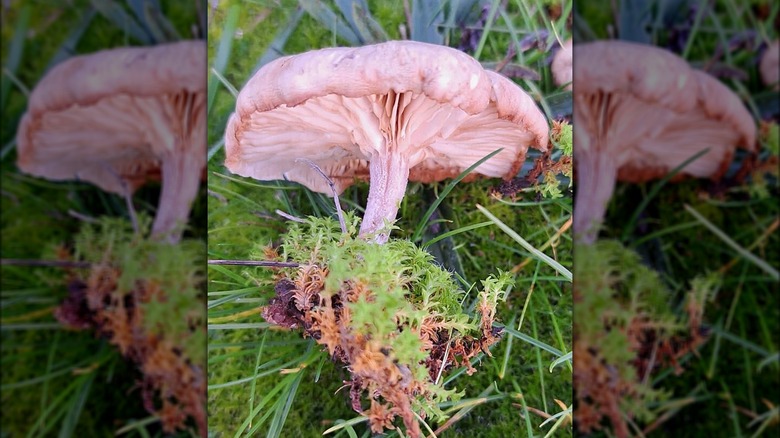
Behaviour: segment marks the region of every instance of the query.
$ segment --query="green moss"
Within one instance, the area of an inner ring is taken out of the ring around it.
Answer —
[[[577,364],[575,389],[579,402],[577,421],[582,433],[605,426],[613,430],[626,430],[625,418],[630,418],[646,424],[654,420],[663,411],[651,409],[670,397],[671,391],[653,384],[654,369],[676,364],[678,352],[673,350],[687,341],[697,346],[703,339],[699,333],[704,304],[718,284],[717,277],[699,278],[692,281],[692,293],[688,296],[687,313],[679,311],[671,293],[656,272],[643,264],[638,254],[615,241],[601,240],[592,245],[577,246],[575,261],[575,294],[577,313],[575,324],[575,353],[579,359]]]
[[[423,348],[423,334],[428,330],[451,334],[450,343],[467,337],[480,339],[485,328],[490,333],[496,304],[505,299],[505,290],[511,279],[505,274],[483,280],[483,290],[479,293],[480,315],[469,316],[461,306],[466,293],[458,287],[449,273],[433,263],[433,256],[408,241],[392,239],[385,245],[378,245],[357,237],[359,219],[347,212],[345,219],[347,226],[347,234],[341,232],[338,221],[328,218],[309,217],[305,225],[292,224],[282,241],[283,259],[309,266],[314,264],[327,274],[319,296],[322,301],[340,294],[346,286],[360,294],[356,301],[347,303],[351,318],[347,330],[351,333],[366,337],[376,349],[386,350],[397,366],[408,368],[419,382],[429,382],[429,370],[422,365],[431,352]],[[418,398],[417,405],[440,422],[446,417],[435,405],[450,400],[456,400],[460,397],[453,388],[448,390],[425,383],[423,395],[429,400]],[[299,291],[310,286],[297,286]],[[324,327],[321,336],[326,337]]]
[[[143,323],[147,332],[178,346],[193,363],[205,363],[205,335],[202,306],[203,290],[204,242],[197,240],[184,240],[175,245],[148,236],[151,219],[143,215],[139,219],[139,231],[135,231],[127,219],[104,217],[96,224],[85,224],[74,238],[74,247],[77,259],[120,267],[121,273],[117,281],[117,289],[112,293],[116,296],[132,296],[139,284],[152,284],[164,292],[148,302],[137,303],[143,310],[144,318]]]

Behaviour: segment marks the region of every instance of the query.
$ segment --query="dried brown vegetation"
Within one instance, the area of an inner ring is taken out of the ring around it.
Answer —
[[[625,326],[613,326],[605,322],[605,333],[615,330],[619,330],[627,342],[630,361],[621,363],[611,359],[606,347],[588,342],[578,342],[575,335],[574,354],[577,364],[574,370],[574,378],[576,398],[575,419],[579,432],[587,434],[603,429],[608,422],[616,437],[623,438],[636,435],[629,427],[635,419],[631,407],[636,403],[653,396],[654,390],[647,385],[650,376],[662,369],[672,367],[677,375],[684,372],[679,360],[688,353],[696,354],[697,349],[707,340],[708,330],[702,325],[703,313],[703,302],[695,293],[689,293],[687,307],[687,327],[683,330],[672,330],[641,312],[634,315]]]
[[[395,429],[393,421],[400,416],[409,437],[420,437],[422,433],[415,415],[425,418],[425,413],[415,406],[420,401],[431,402],[436,394],[444,390],[435,384],[443,366],[445,370],[457,366],[467,366],[469,375],[475,371],[469,360],[482,351],[489,354],[488,347],[499,340],[500,332],[492,327],[495,315],[495,304],[483,300],[479,305],[482,337],[459,336],[452,333],[440,319],[433,316],[423,318],[421,325],[398,325],[398,334],[409,331],[421,342],[424,360],[418,362],[428,370],[424,375],[414,373],[410,366],[397,360],[394,353],[395,347],[384,340],[358,329],[353,322],[353,304],[361,300],[372,303],[380,292],[357,280],[343,282],[337,293],[330,295],[325,292],[325,282],[329,273],[327,268],[314,264],[299,267],[291,277],[280,276],[275,287],[276,295],[263,312],[263,317],[271,323],[291,329],[302,328],[306,337],[310,337],[325,348],[334,360],[345,365],[351,378],[343,383],[350,388],[351,407],[356,411],[368,417],[372,431],[376,433]]]
[[[534,160],[533,168],[527,174],[504,181],[493,189],[493,195],[512,199],[516,198],[519,192],[524,189],[542,184],[557,184],[557,175],[566,175],[572,177],[572,156],[564,153],[557,160],[551,157],[556,148],[553,142],[564,143],[570,143],[571,127],[567,121],[553,120],[550,132],[550,140],[547,151]],[[544,183],[539,182],[540,177],[543,177]]]
[[[118,268],[95,263],[85,278],[70,271],[68,285],[69,295],[55,311],[56,318],[65,325],[74,329],[94,331],[97,336],[102,337],[118,348],[122,356],[136,364],[142,375],[138,382],[144,406],[148,412],[159,417],[165,433],[171,433],[185,428],[189,418],[193,420],[202,436],[206,436],[207,424],[205,405],[206,393],[204,371],[200,365],[191,362],[177,345],[145,328],[145,305],[153,301],[166,301],[166,294],[174,291],[163,291],[155,281],[137,281],[131,293],[119,293],[117,285],[122,272]]]

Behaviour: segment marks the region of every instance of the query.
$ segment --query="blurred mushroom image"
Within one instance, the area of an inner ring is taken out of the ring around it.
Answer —
[[[572,90],[572,39],[568,39],[556,53],[551,64],[551,68],[555,84],[559,86],[567,85],[563,88],[567,90]]]
[[[26,173],[51,180],[80,180],[90,182],[109,192],[128,195],[150,178],[162,173],[162,187],[157,214],[152,229],[152,235],[163,237],[173,243],[178,241],[189,214],[191,204],[197,193],[202,170],[205,165],[206,122],[205,118],[206,50],[204,41],[186,41],[151,47],[113,49],[71,58],[53,68],[39,83],[30,96],[28,110],[21,120],[17,136],[19,168]]]
[[[780,40],[775,40],[770,43],[764,53],[760,63],[760,71],[762,79],[765,85],[772,87],[776,90],[780,89]]]
[[[238,96],[235,113],[230,117],[225,136],[227,168],[233,173],[261,180],[285,179],[297,182],[314,191],[331,194],[327,181],[297,159],[306,158],[316,163],[335,183],[335,191],[342,192],[356,180],[370,180],[369,196],[360,234],[383,244],[390,237],[385,225],[394,221],[408,181],[432,182],[456,176],[483,157],[499,148],[504,149],[475,169],[476,173],[490,177],[513,177],[522,165],[528,147],[546,150],[548,138],[548,123],[531,97],[509,80],[483,68],[474,58],[452,48],[410,41],[392,41],[385,43],[355,48],[329,48],[278,59],[264,66],[249,80]]]
[[[144,408],[158,418],[166,435],[193,426],[206,436],[206,392],[202,338],[206,331],[201,306],[205,241],[180,238],[197,194],[206,158],[206,41],[185,41],[149,47],[128,47],[75,56],[55,66],[42,78],[30,96],[27,111],[21,119],[17,133],[18,167],[23,172],[51,180],[79,180],[89,182],[106,191],[129,196],[147,180],[163,177],[157,212],[149,237],[137,231],[148,227],[150,221],[128,223],[127,218],[103,216],[83,225],[57,256],[86,264],[86,271],[67,271],[68,296],[52,313],[68,329],[88,329],[112,345],[141,372],[137,385]]]
[[[576,182],[574,231],[577,241],[586,244],[594,242],[617,180],[636,183],[660,178],[696,154],[708,150],[680,171],[680,175],[717,179],[724,174],[737,146],[753,151],[755,145],[756,129],[753,119],[736,94],[710,75],[693,69],[681,58],[663,49],[619,41],[602,41],[578,45],[574,49],[574,57],[578,60],[574,69],[574,120]]]

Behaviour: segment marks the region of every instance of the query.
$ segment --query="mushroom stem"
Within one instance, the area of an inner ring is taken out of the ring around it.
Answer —
[[[577,182],[575,200],[574,231],[576,243],[593,244],[597,237],[609,202],[614,190],[617,173],[617,169],[612,157],[597,148],[583,148],[576,151],[575,163],[577,172]]]
[[[389,238],[390,230],[385,228],[386,222],[391,223],[395,220],[400,203],[404,196],[409,176],[409,166],[403,155],[392,153],[372,157],[370,163],[370,185],[366,211],[360,229],[359,236],[375,235],[374,241],[379,244],[385,244]]]
[[[152,229],[152,236],[165,238],[169,243],[174,244],[179,242],[190,212],[191,205],[198,192],[202,168],[205,164],[205,154],[194,151],[188,152],[182,148],[177,148],[162,159],[162,188],[157,212]]]

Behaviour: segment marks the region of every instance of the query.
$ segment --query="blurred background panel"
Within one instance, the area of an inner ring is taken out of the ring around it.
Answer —
[[[330,193],[317,193],[290,181],[260,181],[232,174],[225,166],[225,131],[240,91],[261,67],[281,57],[329,47],[358,47],[390,40],[412,40],[455,48],[475,58],[485,70],[501,72],[529,95],[551,129],[548,155],[531,148],[513,178],[431,183],[411,182],[407,187],[392,234],[397,249],[410,241],[435,257],[435,263],[452,273],[458,287],[471,291],[456,308],[475,315],[480,279],[504,270],[515,283],[495,312],[496,322],[505,329],[501,341],[473,357],[474,375],[462,363],[447,369],[440,377],[446,388],[464,391],[459,401],[415,401],[418,413],[444,411],[446,420],[427,414],[419,426],[425,435],[491,437],[547,435],[571,436],[571,285],[569,277],[571,266],[571,90],[571,63],[563,55],[557,63],[563,76],[556,77],[553,58],[564,51],[571,30],[571,1],[371,1],[222,1],[209,3],[209,124],[208,183],[209,259],[233,261],[281,261],[283,240],[306,242],[308,237],[285,237],[296,225],[287,218],[315,216],[320,223],[336,219],[337,213]],[[326,348],[300,330],[280,330],[284,318],[264,319],[286,289],[279,280],[296,271],[243,266],[209,265],[209,430],[216,435],[259,434],[276,437],[295,436],[371,436],[367,398],[358,385],[350,387],[351,372],[346,364],[330,357]],[[367,182],[357,182],[338,196],[346,213],[362,218],[368,191]],[[402,420],[387,422],[401,430],[384,430],[388,436],[409,436]],[[293,125],[286,130],[294,134],[300,127]],[[322,109],[322,118],[335,116]],[[538,256],[541,252],[549,256],[544,262]],[[495,149],[505,145],[495,140]]]
[[[202,185],[205,150],[206,57],[205,52],[205,2],[141,0],[9,1],[2,4],[2,70],[0,104],[3,113],[0,139],[2,262],[0,327],[2,339],[2,436],[188,436],[205,434],[205,324],[204,320],[205,240],[205,189]]]
[[[576,433],[583,436],[766,436],[777,434],[778,420],[780,316],[778,281],[778,123],[779,117],[777,45],[780,4],[766,1],[738,2],[732,1],[662,0],[654,1],[574,1],[574,36],[575,240],[575,302],[574,375]]]

